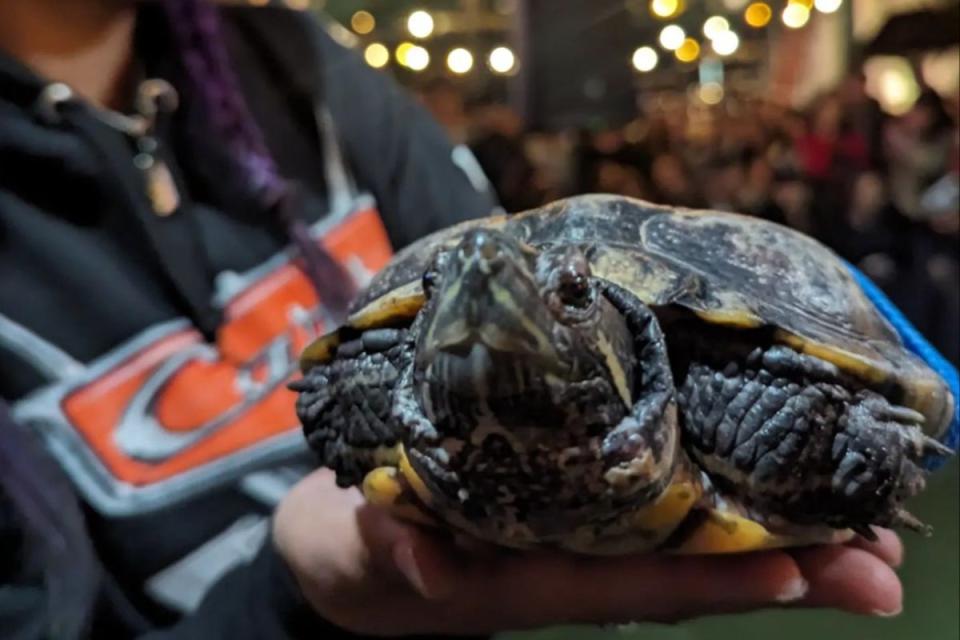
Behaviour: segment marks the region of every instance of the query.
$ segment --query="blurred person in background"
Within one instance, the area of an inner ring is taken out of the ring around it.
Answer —
[[[472,111],[472,129],[470,148],[491,184],[502,206],[509,212],[516,212],[534,207],[543,202],[543,187],[538,184],[537,173],[528,157],[523,136],[523,124],[519,115],[506,105],[494,104],[477,105]]]
[[[299,349],[342,316],[348,300],[396,250],[430,231],[492,211],[496,203],[465,173],[443,131],[393,83],[336,43],[305,15],[277,8],[219,7],[198,0],[0,0],[0,442],[0,632],[6,638],[342,638],[421,633],[473,634],[570,622],[601,623],[680,618],[788,604],[891,615],[900,611],[899,541],[887,531],[878,542],[711,558],[648,557],[586,560],[557,554],[468,554],[365,503],[358,490],[338,490],[329,472],[312,470],[285,385],[296,368]]]

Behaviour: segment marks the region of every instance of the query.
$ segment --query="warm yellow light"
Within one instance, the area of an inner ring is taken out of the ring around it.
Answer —
[[[683,29],[677,25],[666,25],[661,31],[659,35],[659,41],[662,47],[667,50],[675,50],[683,44],[686,35]]]
[[[368,11],[361,10],[354,13],[351,18],[351,28],[358,34],[363,35],[371,33],[376,25],[375,17]]]
[[[430,13],[422,10],[418,10],[411,13],[407,20],[407,28],[410,34],[417,38],[425,38],[431,35],[434,29],[434,20]]]
[[[744,14],[744,18],[748,25],[755,28],[761,28],[767,25],[772,18],[772,9],[766,2],[755,2],[747,7]]]
[[[651,0],[650,5],[650,11],[656,16],[662,18],[668,18],[674,16],[681,8],[679,0]]]
[[[729,30],[730,26],[726,18],[719,16],[712,16],[705,21],[702,29],[704,34],[708,39],[712,40],[720,34]]]
[[[505,74],[510,72],[514,69],[516,62],[515,56],[513,52],[510,48],[504,46],[500,46],[493,49],[490,53],[488,59],[488,63],[491,69],[496,73]]]
[[[842,0],[815,0],[814,6],[819,12],[827,14],[836,12],[842,5]]]
[[[783,11],[781,17],[783,22],[788,28],[795,29],[802,28],[808,21],[810,17],[810,11],[805,5],[797,3],[791,3],[786,6]]]
[[[654,69],[658,63],[658,54],[652,47],[644,46],[636,49],[632,56],[632,64],[637,71],[644,72],[648,72]]]
[[[724,56],[730,55],[738,49],[740,40],[738,36],[732,29],[718,34],[711,42],[712,49],[719,55]]]
[[[446,60],[447,67],[454,73],[459,74],[464,74],[468,72],[472,69],[474,62],[473,56],[466,48],[454,48],[448,54]]]
[[[724,90],[722,85],[716,82],[708,82],[701,85],[698,90],[698,95],[701,101],[709,105],[714,105],[718,104],[723,100],[724,94]]]
[[[389,61],[390,56],[388,48],[380,43],[372,43],[365,48],[364,53],[364,59],[371,67],[378,68],[384,67]]]
[[[682,62],[691,62],[697,59],[700,53],[700,47],[698,42],[692,38],[686,38],[681,45],[674,53],[677,59]]]
[[[407,57],[410,51],[415,45],[409,42],[402,42],[395,48],[395,57],[398,63],[403,66],[407,66]]]
[[[814,5],[814,0],[788,0],[788,4],[797,4],[805,7],[808,11],[812,9]]]
[[[406,66],[414,71],[421,71],[427,68],[430,62],[430,57],[429,53],[425,48],[414,45],[408,50],[406,57]]]
[[[287,6],[293,9],[298,10],[305,10],[309,8],[310,4],[310,0],[285,0]]]

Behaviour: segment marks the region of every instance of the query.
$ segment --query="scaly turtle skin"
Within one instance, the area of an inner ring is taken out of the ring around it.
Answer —
[[[925,486],[921,457],[950,453],[935,440],[948,427],[956,405],[943,380],[905,349],[835,255],[816,241],[785,227],[734,214],[667,208],[621,197],[581,196],[517,215],[475,220],[431,235],[398,254],[359,297],[346,324],[304,351],[297,409],[309,442],[343,486],[361,485],[367,497],[417,521],[448,525],[488,541],[518,548],[553,547],[589,553],[617,553],[661,549],[679,553],[715,553],[846,539],[855,530],[870,536],[869,524],[923,528],[901,505]]]

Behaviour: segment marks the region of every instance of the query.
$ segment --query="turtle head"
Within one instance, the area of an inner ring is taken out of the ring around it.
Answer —
[[[424,287],[430,299],[418,348],[416,366],[437,394],[456,397],[461,407],[466,399],[475,399],[474,417],[484,414],[506,427],[516,421],[518,408],[511,405],[521,399],[524,405],[552,404],[571,395],[569,386],[592,382],[599,404],[609,409],[611,419],[623,414],[631,405],[635,364],[631,335],[620,312],[603,297],[599,283],[592,277],[587,259],[579,249],[567,246],[539,251],[495,230],[479,229],[468,232],[454,249],[439,257],[425,277]],[[545,416],[568,408],[538,406],[536,416]],[[427,404],[442,404],[442,398],[426,397]]]

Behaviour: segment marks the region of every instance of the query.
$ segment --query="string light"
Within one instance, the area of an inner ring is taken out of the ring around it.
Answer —
[[[739,47],[739,36],[733,31],[729,30],[719,34],[712,40],[711,45],[712,49],[719,55],[726,56],[733,54]]]
[[[658,63],[658,54],[652,47],[644,46],[636,49],[632,56],[632,64],[635,69],[640,72],[648,72],[654,69]]]
[[[704,22],[702,30],[704,34],[708,39],[712,40],[720,34],[729,30],[730,26],[726,18],[719,16],[712,16]]]
[[[408,32],[413,36],[420,39],[427,38],[433,33],[434,27],[434,20],[429,12],[422,10],[418,10],[413,12],[408,16],[407,23]]]
[[[390,56],[389,51],[385,45],[378,43],[372,43],[365,48],[364,53],[364,59],[371,67],[378,68],[384,67],[389,61]]]
[[[842,0],[815,0],[814,6],[818,12],[828,14],[836,12],[842,5]]]
[[[500,46],[493,49],[488,56],[488,63],[490,67],[495,73],[506,74],[510,72],[514,69],[516,62],[515,56],[512,50],[505,46]]]
[[[651,0],[650,5],[650,10],[653,15],[660,18],[669,18],[680,12],[681,8],[681,4],[680,0]]]
[[[677,59],[682,62],[692,62],[697,59],[700,53],[700,47],[698,42],[692,38],[686,38],[681,45],[681,46],[676,49],[674,53]]]
[[[659,41],[662,47],[667,50],[675,50],[683,45],[686,35],[684,30],[679,25],[666,25],[660,32],[659,37]]]
[[[450,51],[447,56],[446,61],[447,66],[453,73],[460,74],[464,74],[468,72],[472,69],[474,62],[473,56],[467,49],[458,47]]]
[[[414,45],[408,50],[406,57],[406,66],[412,70],[418,72],[427,68],[430,62],[430,56],[428,51],[424,48],[420,46]]]
[[[767,25],[772,18],[773,13],[771,8],[766,2],[754,2],[747,7],[744,14],[744,18],[748,25],[755,28],[761,28]]]
[[[781,15],[782,22],[789,28],[794,29],[799,29],[806,25],[810,17],[810,11],[805,5],[797,3],[791,3],[785,7]]]
[[[364,35],[372,32],[376,25],[376,21],[373,15],[369,12],[364,10],[356,11],[351,18],[351,27],[357,34]]]

